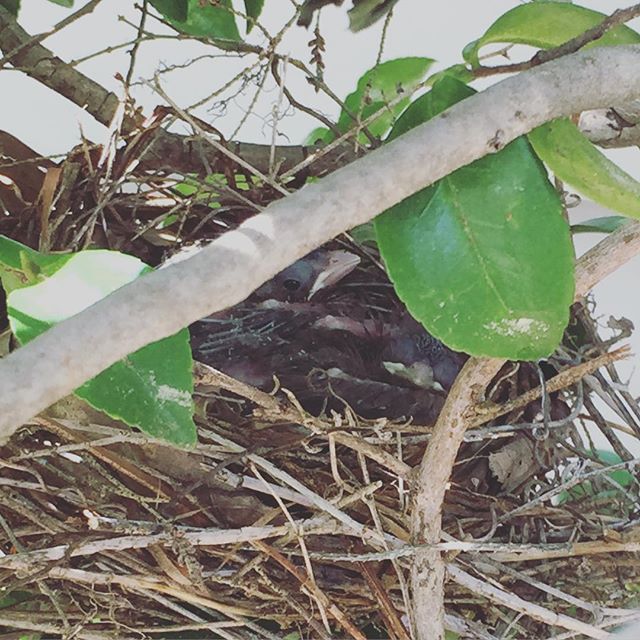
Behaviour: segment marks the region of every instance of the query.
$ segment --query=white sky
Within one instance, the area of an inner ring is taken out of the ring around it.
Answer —
[[[397,5],[386,39],[384,59],[406,56],[426,56],[436,60],[440,69],[461,61],[461,49],[470,41],[477,38],[498,16],[517,4],[517,0],[454,0],[432,3],[421,0],[401,0]],[[43,153],[65,152],[78,138],[78,123],[82,124],[85,134],[95,140],[104,134],[104,129],[76,107],[16,72],[2,71],[0,75],[0,96],[11,96],[10,100],[0,100],[0,121],[4,127]],[[327,43],[325,80],[341,99],[352,91],[360,75],[375,64],[382,23],[357,34],[347,31],[346,1],[342,8],[331,6],[323,9],[321,27]],[[103,0],[93,12],[45,41],[45,45],[65,60],[75,60],[113,45],[131,40],[135,31],[121,17],[137,25],[138,14],[133,8],[133,0]],[[215,90],[245,65],[234,60],[207,59],[188,70],[181,70],[163,78],[162,82],[175,100],[185,106]],[[164,64],[179,63],[211,50],[195,42],[160,40],[142,45],[134,78],[149,78]],[[119,84],[114,77],[116,73],[125,74],[128,68],[127,47],[81,63],[77,68],[111,90],[119,92]],[[21,23],[30,34],[44,31],[69,14],[69,10],[46,0],[22,0]],[[255,110],[260,115],[249,118],[238,138],[246,141],[267,142],[271,139],[270,111],[277,98],[277,90],[271,87]],[[335,117],[338,109],[324,94],[316,94],[296,70],[290,67],[286,77],[296,97]],[[287,33],[279,51],[308,62],[311,31],[295,27]],[[293,144],[299,143],[318,122],[300,113],[281,122],[279,128]],[[289,0],[268,0],[262,21],[271,33],[275,33],[292,13]],[[238,99],[236,110],[222,120],[208,116],[214,126],[230,132],[242,116],[246,100]],[[612,0],[586,0],[583,5],[606,12],[612,12],[620,4]],[[135,94],[147,111],[162,101],[145,88]],[[147,24],[153,31],[163,32],[163,26],[150,19]],[[255,42],[258,35],[255,29],[251,37]],[[84,3],[76,0],[74,9]],[[241,9],[242,2],[234,2]]]
[[[516,4],[518,0],[449,0],[445,2],[431,2],[424,0],[400,0],[387,35],[384,59],[406,56],[434,57],[442,68],[461,61],[461,51],[465,44],[478,37],[501,14]],[[64,153],[79,141],[80,125],[87,137],[97,142],[104,139],[105,128],[95,122],[78,108],[17,72],[4,70],[0,72],[0,128],[6,129],[43,154]],[[358,77],[375,63],[382,24],[355,35],[347,30],[346,2],[342,8],[328,7],[322,14],[322,32],[327,42],[325,82],[343,99],[355,86]],[[133,37],[133,28],[120,20],[120,15],[137,24],[138,17],[131,0],[104,0],[93,12],[43,43],[65,60],[77,59]],[[162,77],[165,88],[178,103],[185,106],[215,90],[244,65],[228,59],[207,59],[192,68]],[[637,295],[640,272],[640,258],[636,258],[597,288],[596,295],[601,313],[627,316],[640,328],[640,303]],[[134,78],[149,77],[163,64],[184,62],[198,54],[211,51],[196,43],[162,40],[142,46]],[[81,63],[79,69],[113,91],[120,91],[115,73],[125,75],[128,68],[128,47]],[[278,97],[277,87],[270,87],[255,107],[256,115],[250,116],[236,139],[255,142],[269,142],[271,138],[271,114]],[[22,0],[21,23],[31,34],[42,32],[67,15],[70,11],[45,0]],[[295,69],[288,68],[287,83],[299,100],[314,105],[335,119],[338,109],[328,98],[316,95]],[[279,121],[279,143],[299,143],[318,123],[305,114],[296,114]],[[228,136],[240,120],[251,98],[250,94],[232,101],[225,118],[214,117],[214,113],[203,110],[199,113]],[[278,50],[308,62],[309,57],[308,42],[312,35],[309,31],[294,27]],[[286,0],[267,0],[263,23],[274,33],[291,13],[291,4]],[[637,149],[612,154],[628,172],[640,178],[640,166]],[[147,113],[161,101],[145,87],[134,94]],[[585,0],[580,4],[608,13],[624,5],[612,0]],[[581,205],[580,215],[591,217],[608,213],[589,203]],[[599,237],[580,236],[577,242],[579,252]],[[631,342],[635,353],[640,353],[640,330]],[[147,25],[155,31],[163,30],[154,20]],[[639,378],[636,374],[633,387],[640,393]],[[84,4],[76,0],[75,9]],[[623,370],[630,372],[631,364]]]

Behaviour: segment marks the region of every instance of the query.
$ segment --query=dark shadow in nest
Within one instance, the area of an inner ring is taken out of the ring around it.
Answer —
[[[376,259],[366,257],[356,266],[359,256],[354,252],[326,247],[297,262],[232,310],[202,320],[191,327],[192,343],[196,359],[248,384],[269,392],[277,384],[293,393],[304,409],[316,415],[349,409],[363,419],[410,417],[424,424],[433,423],[466,356],[452,351],[430,335],[409,315],[395,295],[386,275]],[[327,270],[341,260],[347,264],[338,277],[325,277]]]

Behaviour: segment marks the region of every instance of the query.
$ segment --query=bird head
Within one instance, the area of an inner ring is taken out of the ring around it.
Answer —
[[[254,293],[254,298],[258,300],[265,300],[270,299],[287,302],[301,302],[310,300],[320,291],[338,282],[355,269],[360,262],[360,258],[351,252],[340,250],[329,251],[320,249],[313,252],[289,266],[259,288]]]

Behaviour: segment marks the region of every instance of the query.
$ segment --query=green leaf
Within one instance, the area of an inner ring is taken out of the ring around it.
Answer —
[[[0,610],[6,608],[13,607],[16,605],[25,603],[30,601],[35,600],[35,595],[27,591],[16,590],[5,592],[4,594],[0,599]],[[33,610],[35,607],[31,607]]]
[[[605,216],[591,219],[577,224],[571,225],[571,231],[574,233],[611,233],[629,222],[628,218],[621,216]]]
[[[303,141],[303,146],[312,146],[327,140],[331,139],[332,133],[328,128],[324,127],[317,127],[312,130]]]
[[[162,14],[167,19],[183,22],[187,20],[188,16],[188,0],[149,0],[150,4]]]
[[[252,30],[255,21],[257,21],[259,17],[262,12],[264,5],[264,0],[244,0],[245,12],[247,16],[247,20],[246,29],[247,35]]]
[[[54,3],[68,8],[72,8],[74,4],[74,0],[49,0],[49,1]]]
[[[356,32],[371,26],[392,10],[398,0],[354,0],[353,6],[348,12],[351,31]]]
[[[175,335],[161,341],[150,344],[113,365],[75,391],[77,395],[96,408],[153,436],[181,446],[190,446],[196,443],[196,429],[192,418],[193,408],[192,358],[188,330],[184,329]]]
[[[369,70],[359,79],[356,90],[347,96],[344,103],[345,107],[339,116],[337,127],[342,134],[357,125],[351,116],[355,116],[360,122],[382,109],[381,114],[367,128],[375,136],[379,137],[386,133],[396,117],[409,103],[411,95],[425,77],[426,73],[434,61],[430,58],[416,57],[408,57],[391,60],[380,64]],[[392,107],[386,106],[400,95],[408,96]],[[323,141],[327,143],[335,138],[333,132],[328,131]],[[365,141],[366,137],[361,134],[358,140]]]
[[[594,480],[588,480],[580,483],[568,490],[560,493],[557,499],[557,504],[563,504],[572,501],[583,501],[589,497],[594,497],[604,499],[608,497],[613,500],[620,490],[597,476]],[[635,480],[634,475],[624,468],[618,468],[604,474],[616,483],[623,488],[629,488],[634,484]],[[608,450],[601,450],[599,449],[594,451],[595,456],[603,466],[608,467],[619,465],[624,462],[615,452]]]
[[[12,15],[17,17],[19,12],[20,6],[20,0],[0,0],[0,5],[9,11]]]
[[[390,141],[432,118],[446,109],[451,105],[475,94],[473,89],[449,75],[444,75],[434,82],[432,90],[415,100],[402,114],[386,140]]]
[[[145,347],[113,365],[77,390],[76,394],[98,409],[154,436],[166,439],[178,445],[189,445],[195,442],[196,432],[192,417],[192,361],[187,329],[175,335]],[[48,277],[34,284],[13,290],[8,296],[7,303],[11,329],[21,344],[25,344],[57,323],[83,310],[151,269],[137,258],[116,252],[97,250],[85,251],[67,256],[64,264]]]
[[[376,244],[377,238],[374,223],[372,222],[367,222],[351,229],[349,233],[356,242],[360,244]]]
[[[218,6],[212,6],[208,4],[202,4],[200,0],[188,0],[187,20],[178,20],[167,16],[167,20],[174,28],[183,33],[189,35],[220,40],[227,40],[236,42],[241,40],[232,9],[231,0],[218,0]]]
[[[574,290],[573,271],[573,247],[558,195],[547,180],[546,173],[525,139],[518,139],[499,152],[481,159],[451,174],[437,183],[411,196],[376,219],[378,244],[397,292],[412,314],[433,334],[452,348],[474,355],[502,357],[510,359],[536,359],[549,355],[560,341],[568,320]],[[444,108],[470,95],[473,90],[452,78],[446,77],[434,85],[432,91],[415,101],[394,127],[393,136],[433,117]]]
[[[481,47],[487,44],[496,43],[524,44],[544,49],[558,46],[600,23],[607,17],[605,14],[573,4],[542,0],[538,2],[521,4],[504,14],[493,23],[481,38],[467,45],[463,52],[464,59],[475,67],[479,65],[478,55]],[[632,44],[640,42],[640,34],[625,25],[619,25],[607,31],[600,39],[587,46],[599,46],[625,44]]]
[[[55,273],[73,254],[42,254],[31,248],[5,236],[0,236],[0,278],[6,293],[22,287],[32,285]]]
[[[426,83],[431,86],[441,79],[445,76],[450,76],[464,83],[470,82],[474,80],[473,72],[464,64],[456,64],[435,73],[427,79]]]
[[[529,134],[529,139],[536,152],[558,178],[569,184],[585,196],[606,207],[635,218],[640,218],[640,183],[621,169],[596,148],[579,130],[577,126],[567,119],[558,119],[537,128]]]

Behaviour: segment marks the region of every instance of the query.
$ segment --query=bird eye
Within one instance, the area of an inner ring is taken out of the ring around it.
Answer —
[[[284,288],[288,291],[292,292],[296,291],[300,288],[301,284],[299,280],[293,279],[286,279],[283,283]]]

